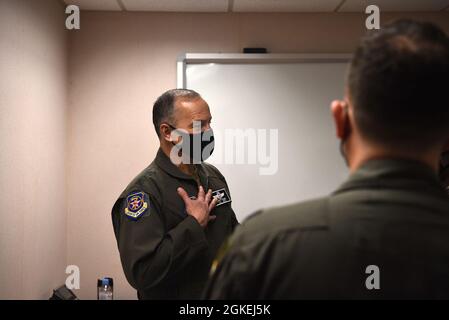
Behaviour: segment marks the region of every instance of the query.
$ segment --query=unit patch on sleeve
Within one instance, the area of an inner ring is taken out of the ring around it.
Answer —
[[[136,220],[144,214],[149,208],[149,195],[144,192],[135,192],[127,196],[126,201],[125,215],[132,219],[132,220]]]

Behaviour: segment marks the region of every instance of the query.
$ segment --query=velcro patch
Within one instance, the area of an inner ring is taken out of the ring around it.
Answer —
[[[136,220],[144,214],[149,208],[149,195],[144,192],[136,192],[127,196],[126,200],[127,204],[127,205],[124,211],[126,216],[127,216],[133,220]]]
[[[231,199],[227,192],[225,188],[221,188],[223,189],[219,189],[212,192],[212,195],[213,197],[218,199],[216,206],[218,206],[231,202]]]

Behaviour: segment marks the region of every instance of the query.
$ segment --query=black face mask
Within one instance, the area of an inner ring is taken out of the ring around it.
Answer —
[[[178,143],[173,143],[174,147],[182,152],[182,162],[185,164],[198,164],[203,162],[211,156],[214,150],[214,137],[212,128],[198,133],[189,133],[185,130],[176,128],[172,125],[168,124],[172,129],[176,130],[177,134],[182,137],[182,141]]]

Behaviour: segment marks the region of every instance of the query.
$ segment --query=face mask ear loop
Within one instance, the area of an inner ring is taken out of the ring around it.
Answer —
[[[347,166],[349,167],[349,162],[346,156],[345,150],[344,149],[347,137],[349,134],[348,125],[346,125],[344,130],[343,137],[340,141],[340,145],[339,147],[341,155],[343,158]],[[347,124],[349,124],[348,106],[346,100],[345,103],[344,111]]]

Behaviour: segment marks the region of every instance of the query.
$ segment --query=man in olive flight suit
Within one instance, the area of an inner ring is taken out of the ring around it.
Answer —
[[[230,193],[225,179],[215,167],[203,162],[212,152],[214,144],[209,107],[199,94],[191,90],[174,89],[166,92],[158,98],[153,107],[153,122],[160,141],[160,148],[154,161],[131,182],[118,198],[112,210],[112,219],[122,264],[127,280],[138,292],[139,299],[199,299],[206,283],[212,261],[219,247],[232,232],[238,223],[231,207]]]
[[[370,32],[363,38],[352,59],[348,76],[345,101],[333,101],[331,107],[337,133],[342,142],[342,150],[351,171],[350,178],[330,196],[293,205],[263,210],[253,215],[238,228],[215,266],[215,271],[205,292],[206,299],[304,299],[315,298],[344,299],[449,298],[449,199],[438,178],[439,159],[449,142],[449,97],[447,90],[449,75],[449,40],[442,30],[431,24],[402,20]]]

